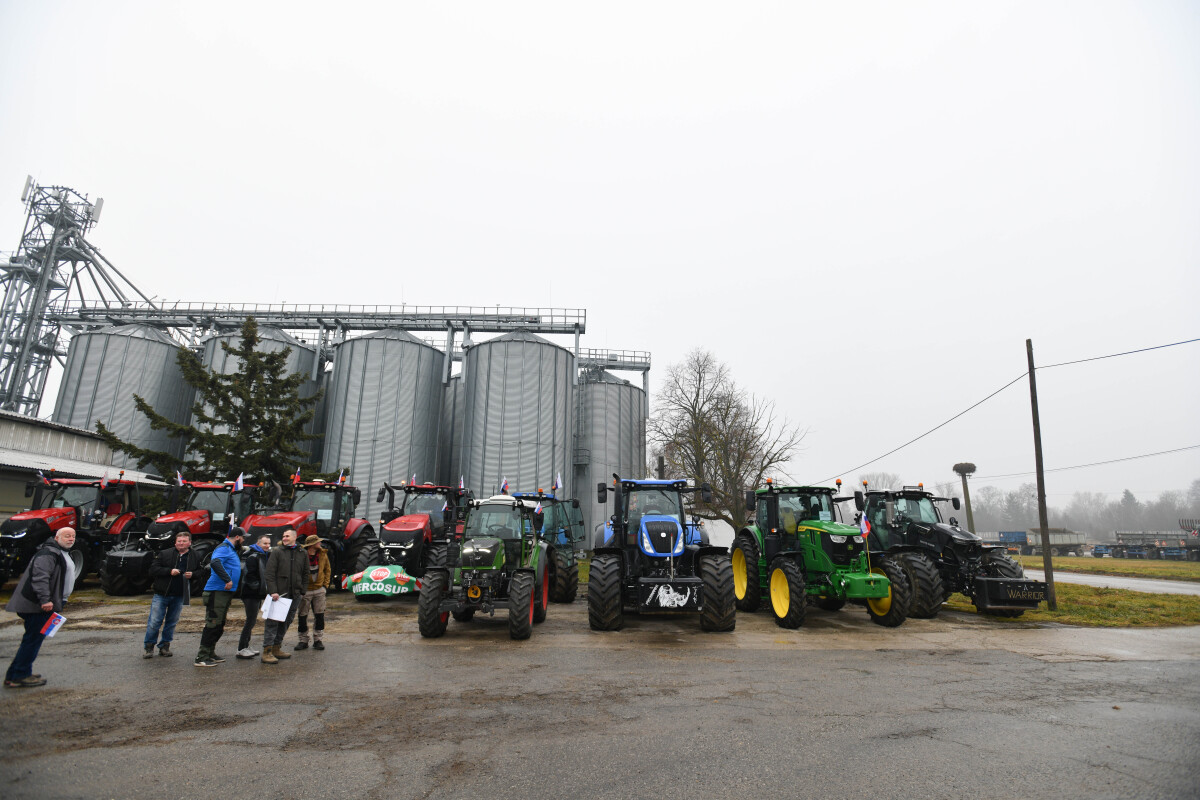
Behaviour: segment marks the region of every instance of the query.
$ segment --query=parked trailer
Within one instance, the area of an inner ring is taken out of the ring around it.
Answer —
[[[1117,542],[1112,548],[1113,558],[1181,560],[1200,561],[1200,539],[1185,530],[1177,531],[1117,531],[1115,534]]]
[[[1071,554],[1082,555],[1087,535],[1081,532],[1076,532],[1061,528],[1048,528],[1050,544],[1050,554],[1054,557],[1063,556]],[[1021,555],[1032,555],[1037,556],[1042,554],[1042,539],[1040,529],[1030,529],[1025,532],[1025,543],[1021,550]]]
[[[1000,531],[996,532],[978,533],[986,545],[1003,547],[1011,554],[1019,554],[1026,543],[1026,531]]]

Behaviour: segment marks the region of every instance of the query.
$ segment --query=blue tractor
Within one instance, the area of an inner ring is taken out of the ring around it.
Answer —
[[[734,578],[728,549],[711,545],[699,524],[686,520],[684,494],[699,492],[702,502],[711,502],[711,491],[707,484],[692,488],[683,480],[623,480],[615,473],[612,487],[598,484],[598,501],[606,504],[610,491],[614,496],[615,511],[605,530],[604,542],[593,551],[588,584],[588,617],[592,630],[618,630],[623,626],[625,609],[657,614],[697,613],[704,631],[732,631],[735,626]]]

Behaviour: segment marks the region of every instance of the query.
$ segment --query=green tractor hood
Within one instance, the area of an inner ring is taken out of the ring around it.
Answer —
[[[468,540],[462,544],[461,559],[461,568],[475,570],[484,569],[499,570],[505,565],[505,545],[503,540],[490,537],[481,537]]]

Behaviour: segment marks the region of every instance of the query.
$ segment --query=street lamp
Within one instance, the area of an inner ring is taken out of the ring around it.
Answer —
[[[953,471],[961,476],[966,509],[968,530],[975,533],[971,502],[968,485],[968,476],[976,471],[976,465],[969,462],[964,462],[953,465]]]

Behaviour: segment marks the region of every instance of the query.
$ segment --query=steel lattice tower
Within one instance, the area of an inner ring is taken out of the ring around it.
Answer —
[[[66,187],[41,187],[30,178],[21,197],[28,210],[22,238],[16,253],[5,263],[0,263],[0,284],[3,288],[3,302],[0,308],[0,409],[31,415],[37,415],[52,360],[66,355],[60,346],[60,324],[52,318],[51,311],[64,308],[73,297],[79,302],[96,299],[105,306],[124,306],[132,293],[149,303],[148,299],[84,238],[97,221],[104,200],[91,203],[86,196]]]

